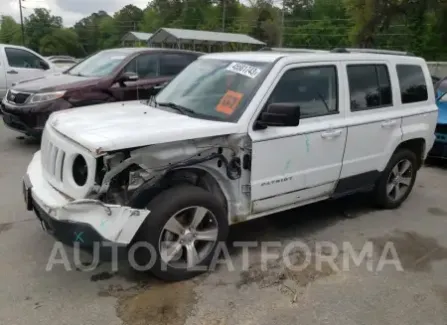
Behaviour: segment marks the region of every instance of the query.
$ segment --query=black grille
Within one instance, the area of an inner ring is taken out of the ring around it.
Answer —
[[[443,134],[447,134],[447,124],[437,124],[436,126],[435,133]]]
[[[30,95],[25,93],[16,92],[8,91],[7,98],[8,101],[17,104],[23,104],[27,100]]]

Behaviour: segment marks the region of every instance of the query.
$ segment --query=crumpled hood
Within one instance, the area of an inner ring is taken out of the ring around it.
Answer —
[[[57,72],[55,73],[48,73],[42,76],[36,78],[25,80],[21,80],[17,85],[13,87],[15,91],[16,90],[28,92],[42,92],[62,90],[69,90],[74,88],[85,87],[96,84],[100,79],[98,78],[82,77],[65,74],[61,72]]]
[[[59,132],[96,154],[103,151],[110,151],[176,141],[222,135],[237,133],[239,126],[235,123],[213,121],[191,117],[177,113],[152,107],[138,101],[110,103],[72,109],[53,113],[47,123],[47,127],[51,126]]]

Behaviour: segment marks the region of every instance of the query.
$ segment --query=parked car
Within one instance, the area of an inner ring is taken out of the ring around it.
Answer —
[[[45,128],[40,151],[33,156],[24,178],[24,192],[27,209],[35,211],[40,221],[58,238],[65,238],[65,242],[74,242],[78,233],[85,233],[81,246],[107,241],[117,245],[145,247],[138,255],[139,266],[150,264],[155,275],[166,280],[182,280],[205,271],[214,259],[217,245],[226,239],[230,225],[326,199],[340,197],[363,191],[372,191],[374,201],[382,208],[397,208],[405,201],[412,189],[418,172],[433,144],[438,111],[429,70],[424,60],[413,56],[359,53],[317,53],[301,54],[258,51],[208,54],[201,57],[186,68],[150,101],[105,104],[52,114]]]
[[[56,65],[61,69],[65,70],[75,65],[78,61],[77,59],[69,56],[51,56],[47,59]]]
[[[435,135],[436,139],[432,149],[429,154],[429,157],[436,158],[447,159],[447,78],[439,80],[435,85],[435,91],[437,100],[437,104],[439,111],[437,123],[435,131]]]
[[[23,82],[10,89],[3,102],[4,108],[3,122],[10,128],[34,137],[40,137],[45,124],[49,116],[53,112],[70,108],[110,102],[143,99],[148,99],[155,86],[160,86],[170,80],[186,66],[199,57],[202,53],[183,50],[176,50],[149,48],[120,48],[101,51],[82,61],[73,67],[62,73],[47,75]]]
[[[39,77],[49,72],[61,71],[57,66],[37,53],[25,47],[6,44],[0,44],[0,99],[3,99],[8,89],[15,83],[21,80]]]

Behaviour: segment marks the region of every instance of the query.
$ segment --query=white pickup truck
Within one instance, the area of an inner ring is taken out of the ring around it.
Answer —
[[[20,81],[42,76],[44,74],[50,72],[59,72],[61,69],[37,53],[25,47],[6,44],[0,44],[0,100],[4,97],[8,89],[12,87],[12,85]]]
[[[155,257],[151,270],[158,277],[168,280],[179,280],[194,276],[211,263],[218,242],[225,240],[230,225],[329,198],[336,198],[362,191],[370,191],[378,207],[397,208],[410,194],[418,172],[434,142],[434,132],[438,113],[430,73],[424,60],[413,56],[384,53],[358,53],[352,50],[326,53],[286,53],[274,52],[222,53],[204,55],[185,69],[151,101],[104,104],[55,113],[50,116],[44,131],[41,150],[34,155],[24,178],[24,192],[27,209],[35,211],[42,224],[57,237],[74,241],[76,234],[85,233],[82,243],[86,245],[107,241],[128,247],[143,242],[153,247],[152,254],[141,254],[142,262]]]

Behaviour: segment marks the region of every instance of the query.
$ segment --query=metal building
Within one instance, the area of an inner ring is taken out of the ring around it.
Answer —
[[[227,50],[253,50],[265,46],[266,44],[250,36],[243,34],[218,32],[170,28],[160,28],[148,39],[148,46],[153,47],[178,48],[193,50],[199,50],[205,52],[209,52]]]
[[[139,32],[134,32],[133,31],[126,33],[121,39],[122,45],[125,46],[130,46],[145,45],[149,39],[153,34],[149,33]]]

